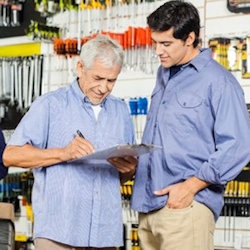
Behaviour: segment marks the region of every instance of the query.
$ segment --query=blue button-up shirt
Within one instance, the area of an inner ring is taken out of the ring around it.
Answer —
[[[207,188],[202,190],[195,195],[195,200],[204,204],[212,210],[217,220],[223,205],[223,191],[226,183],[237,176],[241,170],[250,160],[250,124],[242,90],[234,76],[212,59],[210,50],[202,50],[200,54],[187,64],[169,80],[169,69],[159,66],[156,85],[152,93],[150,109],[148,115],[142,142],[163,145],[163,150],[148,154],[140,157],[136,175],[136,181],[133,189],[132,208],[141,212],[149,212],[163,207],[168,199],[168,195],[158,197],[153,194],[154,191],[185,180],[190,177],[194,176],[213,184]]]
[[[117,170],[106,161],[93,162],[93,160],[84,163],[74,162],[62,163],[47,167],[34,169],[34,182],[32,198],[32,205],[34,212],[34,237],[43,237],[74,246],[86,246],[99,247],[118,246],[123,245],[121,200],[119,174]],[[80,89],[76,80],[72,85],[44,95],[36,100],[16,129],[8,145],[23,145],[27,143],[39,148],[50,148],[65,147],[77,134],[78,128],[82,133],[93,145],[96,151],[118,144],[134,143],[134,133],[132,123],[126,103],[112,96],[108,96],[104,101],[97,121],[91,105]]]

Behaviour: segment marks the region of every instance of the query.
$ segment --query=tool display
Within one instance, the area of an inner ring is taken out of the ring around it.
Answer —
[[[4,100],[7,105],[15,106],[24,113],[25,113],[30,106],[33,100],[41,94],[42,88],[42,80],[43,58],[42,54],[35,56],[24,57],[8,58],[0,58],[0,100],[3,101]]]
[[[250,37],[247,37],[247,38],[243,40],[242,47],[242,52],[241,56],[242,54],[241,60],[242,58],[242,77],[245,78],[250,78],[250,55],[249,51],[250,47]]]
[[[42,91],[43,67],[43,55],[34,55],[36,56],[20,57],[0,57],[0,120],[2,128],[7,129],[11,129],[15,128],[23,116],[29,108],[31,104],[37,97],[41,95]]]
[[[140,27],[136,28],[131,26],[126,31],[122,33],[102,31],[99,33],[101,34],[110,36],[113,39],[117,40],[124,50],[125,54],[124,64],[124,68],[129,70],[140,71],[144,72],[148,74],[152,74],[155,70],[159,62],[157,57],[155,57],[152,47],[151,35],[148,27],[144,28]],[[78,55],[80,51],[79,50],[78,39],[74,39],[66,38],[68,39],[55,38],[53,43],[54,45],[54,50],[57,55]],[[91,35],[87,36],[80,39],[81,46],[90,39],[96,36],[98,33],[94,33]]]
[[[127,250],[139,250],[139,244],[137,231],[138,223],[138,213],[135,211],[131,209],[130,204],[131,194],[132,196],[133,179],[132,181],[128,181],[122,185],[120,186],[122,198],[123,215],[124,227],[124,240],[125,244],[124,249]]]
[[[44,24],[42,24],[36,21],[31,21],[31,22],[26,33],[27,35],[27,36],[31,37],[32,40],[52,40],[56,38],[59,38],[61,33],[60,29],[57,27],[52,26],[48,26]]]
[[[210,47],[212,51],[212,55],[215,60],[227,69],[229,69],[228,52],[229,45],[230,43],[230,39],[226,38],[222,38],[221,37],[217,38],[214,38],[209,40],[209,47]]]
[[[219,245],[227,247],[231,247],[235,246],[235,249],[240,249],[248,246],[247,239],[246,235],[249,235],[250,230],[248,224],[250,225],[248,222],[250,217],[250,173],[249,166],[246,166],[236,179],[228,182],[225,188],[224,199],[224,206],[222,210],[221,214],[216,224],[217,237],[215,238],[215,242]]]
[[[148,99],[145,97],[140,97],[138,98],[130,98],[128,102],[129,108],[130,108],[130,112],[132,119],[133,124],[135,129],[136,137],[137,142],[141,142],[143,132],[145,124],[146,124],[146,117],[148,109]]]
[[[26,1],[24,0],[0,0],[0,27],[3,26],[3,27],[20,26],[23,20],[23,3]]]

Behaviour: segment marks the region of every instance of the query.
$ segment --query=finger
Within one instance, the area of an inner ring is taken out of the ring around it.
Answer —
[[[116,163],[114,159],[115,158],[108,158],[107,160],[111,165],[112,163],[112,165]]]
[[[137,157],[133,156],[125,156],[124,159],[130,163],[137,165],[138,161]]]
[[[119,158],[114,158],[114,162],[117,164],[120,169],[122,169],[127,172],[127,171],[131,171],[131,170],[135,169],[135,164],[132,163],[126,160],[124,159],[126,158],[122,158],[118,157]]]
[[[85,151],[89,154],[94,152],[95,151],[93,145],[87,140],[78,136],[76,137],[75,138],[76,146],[79,147]]]
[[[133,171],[135,168],[136,167],[130,164],[122,158],[119,158],[115,157],[113,158],[109,158],[108,161],[110,163],[120,172],[123,173],[125,173]]]
[[[158,190],[154,191],[154,194],[160,196],[165,195],[169,193],[169,188],[168,187]]]
[[[80,143],[83,144],[88,147],[88,148],[90,152],[94,152],[95,151],[94,147],[91,143],[91,142],[87,140],[80,137],[79,140],[80,138]]]
[[[75,150],[75,154],[76,153],[78,157],[80,157],[91,154],[93,152],[91,151],[86,147],[82,146],[78,146]]]
[[[73,159],[79,158],[86,155],[91,154],[93,152],[92,149],[91,149],[86,145],[82,143],[80,143],[76,141],[75,141],[71,143],[68,148],[70,150],[70,154]]]
[[[122,164],[137,165],[138,161],[136,157],[132,156],[126,156],[122,157],[112,157],[108,159],[112,159],[115,161],[113,162],[118,162]]]
[[[123,158],[119,157],[112,157],[107,160],[109,160],[116,164],[123,165],[129,164],[130,163]]]

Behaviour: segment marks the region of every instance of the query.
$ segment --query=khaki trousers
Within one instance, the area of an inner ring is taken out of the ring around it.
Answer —
[[[140,245],[142,250],[214,250],[213,237],[215,223],[213,214],[209,208],[202,204],[194,201],[189,207],[182,209],[171,209],[164,207],[161,209],[147,214],[139,213],[139,224],[138,233]]]
[[[43,238],[37,238],[34,240],[35,250],[114,250],[117,248],[113,247],[103,248],[83,247],[74,247],[64,244],[53,241],[49,239]]]

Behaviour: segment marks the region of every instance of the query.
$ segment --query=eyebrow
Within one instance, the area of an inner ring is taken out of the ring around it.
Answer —
[[[159,42],[155,41],[152,37],[151,39],[153,42],[162,44],[167,43],[172,44],[174,42],[172,41],[157,41]]]
[[[94,75],[95,78],[97,78],[97,80],[107,79],[109,81],[115,81],[118,79],[116,78],[108,78],[102,77],[98,75]]]
[[[156,43],[165,44],[163,43],[171,44],[174,42],[170,41],[158,41],[158,42],[152,39],[153,42]]]

